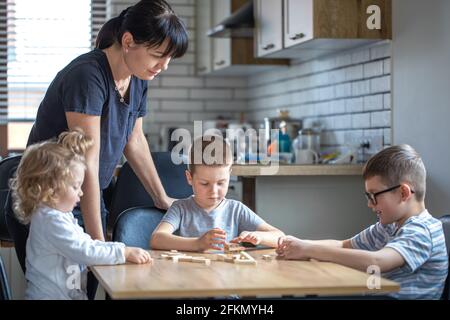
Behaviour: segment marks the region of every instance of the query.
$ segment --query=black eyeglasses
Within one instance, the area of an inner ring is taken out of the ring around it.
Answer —
[[[376,197],[381,194],[389,192],[394,190],[400,187],[402,185],[397,185],[395,186],[390,188],[374,193],[365,192],[365,195],[368,201],[370,201],[373,205],[377,205],[377,201]],[[414,193],[413,189],[412,191],[411,189],[411,193]]]

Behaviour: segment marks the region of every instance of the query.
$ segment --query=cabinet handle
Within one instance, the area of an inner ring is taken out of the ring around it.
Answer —
[[[269,50],[274,48],[276,46],[273,44],[269,44],[265,46],[261,49],[265,50]]]
[[[222,60],[215,63],[218,67],[219,66],[224,65],[225,64],[225,60]]]
[[[302,38],[306,36],[304,33],[299,33],[297,34],[293,35],[295,36],[290,37],[291,40],[297,40]]]
[[[202,72],[207,70],[207,67],[200,67],[196,69],[200,72]]]

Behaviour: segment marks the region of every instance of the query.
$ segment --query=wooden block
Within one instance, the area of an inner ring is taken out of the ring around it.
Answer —
[[[175,256],[172,256],[171,258],[173,263],[178,263],[179,261],[179,257]]]
[[[206,265],[210,265],[211,261],[212,260],[202,257],[192,257],[191,262],[198,263],[202,263]]]
[[[241,260],[234,260],[235,265],[236,264],[245,265],[257,265],[257,261],[255,260],[243,260],[239,259]]]
[[[171,256],[182,256],[186,255],[184,253],[176,252],[165,252],[164,254]]]
[[[184,256],[175,257],[179,260],[177,261],[184,262],[192,262],[193,257],[191,256],[184,255]]]
[[[266,254],[262,256],[262,259],[265,260],[270,261],[274,260],[276,256],[274,255]]]
[[[178,253],[178,250],[176,250],[172,249],[172,250],[169,251],[173,253]]]
[[[242,257],[247,260],[255,261],[255,259],[246,252],[244,251],[243,251],[240,253],[241,257]]]
[[[227,257],[225,254],[217,254],[216,256],[218,261],[225,261]]]
[[[164,259],[168,259],[170,256],[166,254],[162,254],[161,253],[160,258]]]
[[[224,246],[224,251],[225,253],[236,252],[242,251],[246,249],[246,248],[241,246],[237,243],[225,243]]]

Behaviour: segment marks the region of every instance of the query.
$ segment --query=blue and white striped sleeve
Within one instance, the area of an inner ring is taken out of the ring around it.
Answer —
[[[372,251],[379,250],[384,247],[386,239],[384,227],[379,223],[377,223],[372,225],[350,239],[351,241],[352,248],[357,249]]]
[[[419,222],[410,222],[399,230],[397,236],[390,241],[386,246],[395,250],[400,253],[406,262],[405,266],[412,272],[413,272],[422,265],[430,258],[433,244],[430,233],[427,227]]]

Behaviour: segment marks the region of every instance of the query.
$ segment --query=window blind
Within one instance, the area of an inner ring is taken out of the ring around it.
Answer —
[[[35,120],[37,109],[50,83],[59,71],[73,59],[79,55],[89,51],[93,47],[98,31],[106,19],[106,0],[0,0],[0,124],[15,122],[31,122]]]

